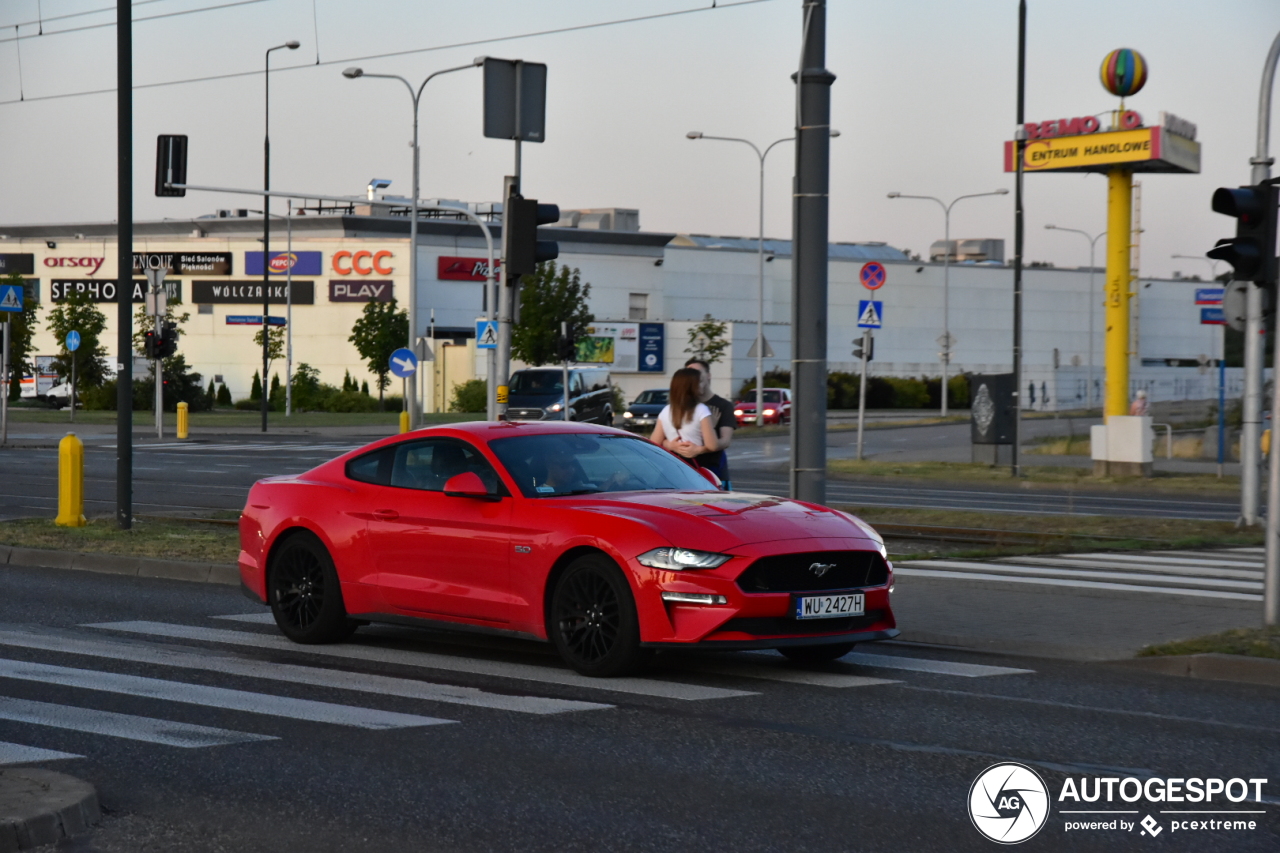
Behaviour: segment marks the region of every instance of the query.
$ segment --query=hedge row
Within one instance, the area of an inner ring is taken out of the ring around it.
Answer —
[[[941,377],[910,378],[869,376],[867,385],[866,404],[868,408],[912,409],[917,408],[939,408],[941,404]],[[829,409],[853,409],[858,407],[860,380],[860,374],[834,370],[827,375],[827,405]],[[950,408],[967,408],[969,404],[969,388],[967,376],[957,375],[948,379],[948,403]],[[789,370],[774,370],[765,373],[765,387],[791,388]],[[738,399],[749,399],[755,390],[754,378],[742,384],[738,392]]]

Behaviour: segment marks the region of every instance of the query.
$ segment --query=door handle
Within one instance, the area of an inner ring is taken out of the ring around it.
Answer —
[[[379,520],[386,520],[388,521],[397,519],[399,517],[399,513],[393,509],[380,509],[378,510],[374,510],[372,514]]]

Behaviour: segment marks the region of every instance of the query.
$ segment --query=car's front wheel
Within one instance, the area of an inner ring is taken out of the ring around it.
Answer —
[[[293,641],[303,644],[318,644],[339,642],[350,636],[357,626],[347,616],[335,567],[327,549],[312,533],[299,532],[292,535],[277,548],[271,559],[268,572],[268,600],[277,625],[283,634]]]
[[[551,599],[548,630],[553,642],[564,661],[581,674],[594,677],[608,677],[624,675],[634,671],[642,661],[637,613],[629,585],[616,564],[601,553],[578,557],[558,579]]]
[[[812,646],[796,646],[782,647],[777,650],[790,660],[800,663],[821,663],[833,661],[843,657],[853,650],[856,644],[851,642]]]

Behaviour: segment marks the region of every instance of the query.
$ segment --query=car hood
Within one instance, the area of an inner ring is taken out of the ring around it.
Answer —
[[[650,526],[677,546],[703,550],[724,551],[740,545],[781,540],[849,538],[865,539],[879,547],[881,540],[873,529],[844,513],[816,505],[768,495],[738,492],[665,492],[629,492],[594,495],[587,499],[567,499],[575,509],[632,519]]]
[[[659,414],[666,404],[634,404],[627,407],[625,411],[630,411],[635,414],[654,415]]]

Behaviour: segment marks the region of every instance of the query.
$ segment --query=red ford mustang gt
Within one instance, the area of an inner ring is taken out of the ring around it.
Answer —
[[[882,541],[871,528],[847,513],[783,498],[719,491],[699,470],[650,442],[619,430],[586,424],[476,422],[426,429],[376,442],[299,475],[265,479],[252,486],[240,523],[240,573],[248,595],[270,606],[281,632],[299,643],[339,642],[365,622],[407,622],[493,630],[552,641],[565,661],[582,674],[607,677],[632,671],[651,649],[679,647],[742,649],[776,648],[795,661],[825,661],[845,655],[855,643],[897,636],[889,601],[894,579]]]

